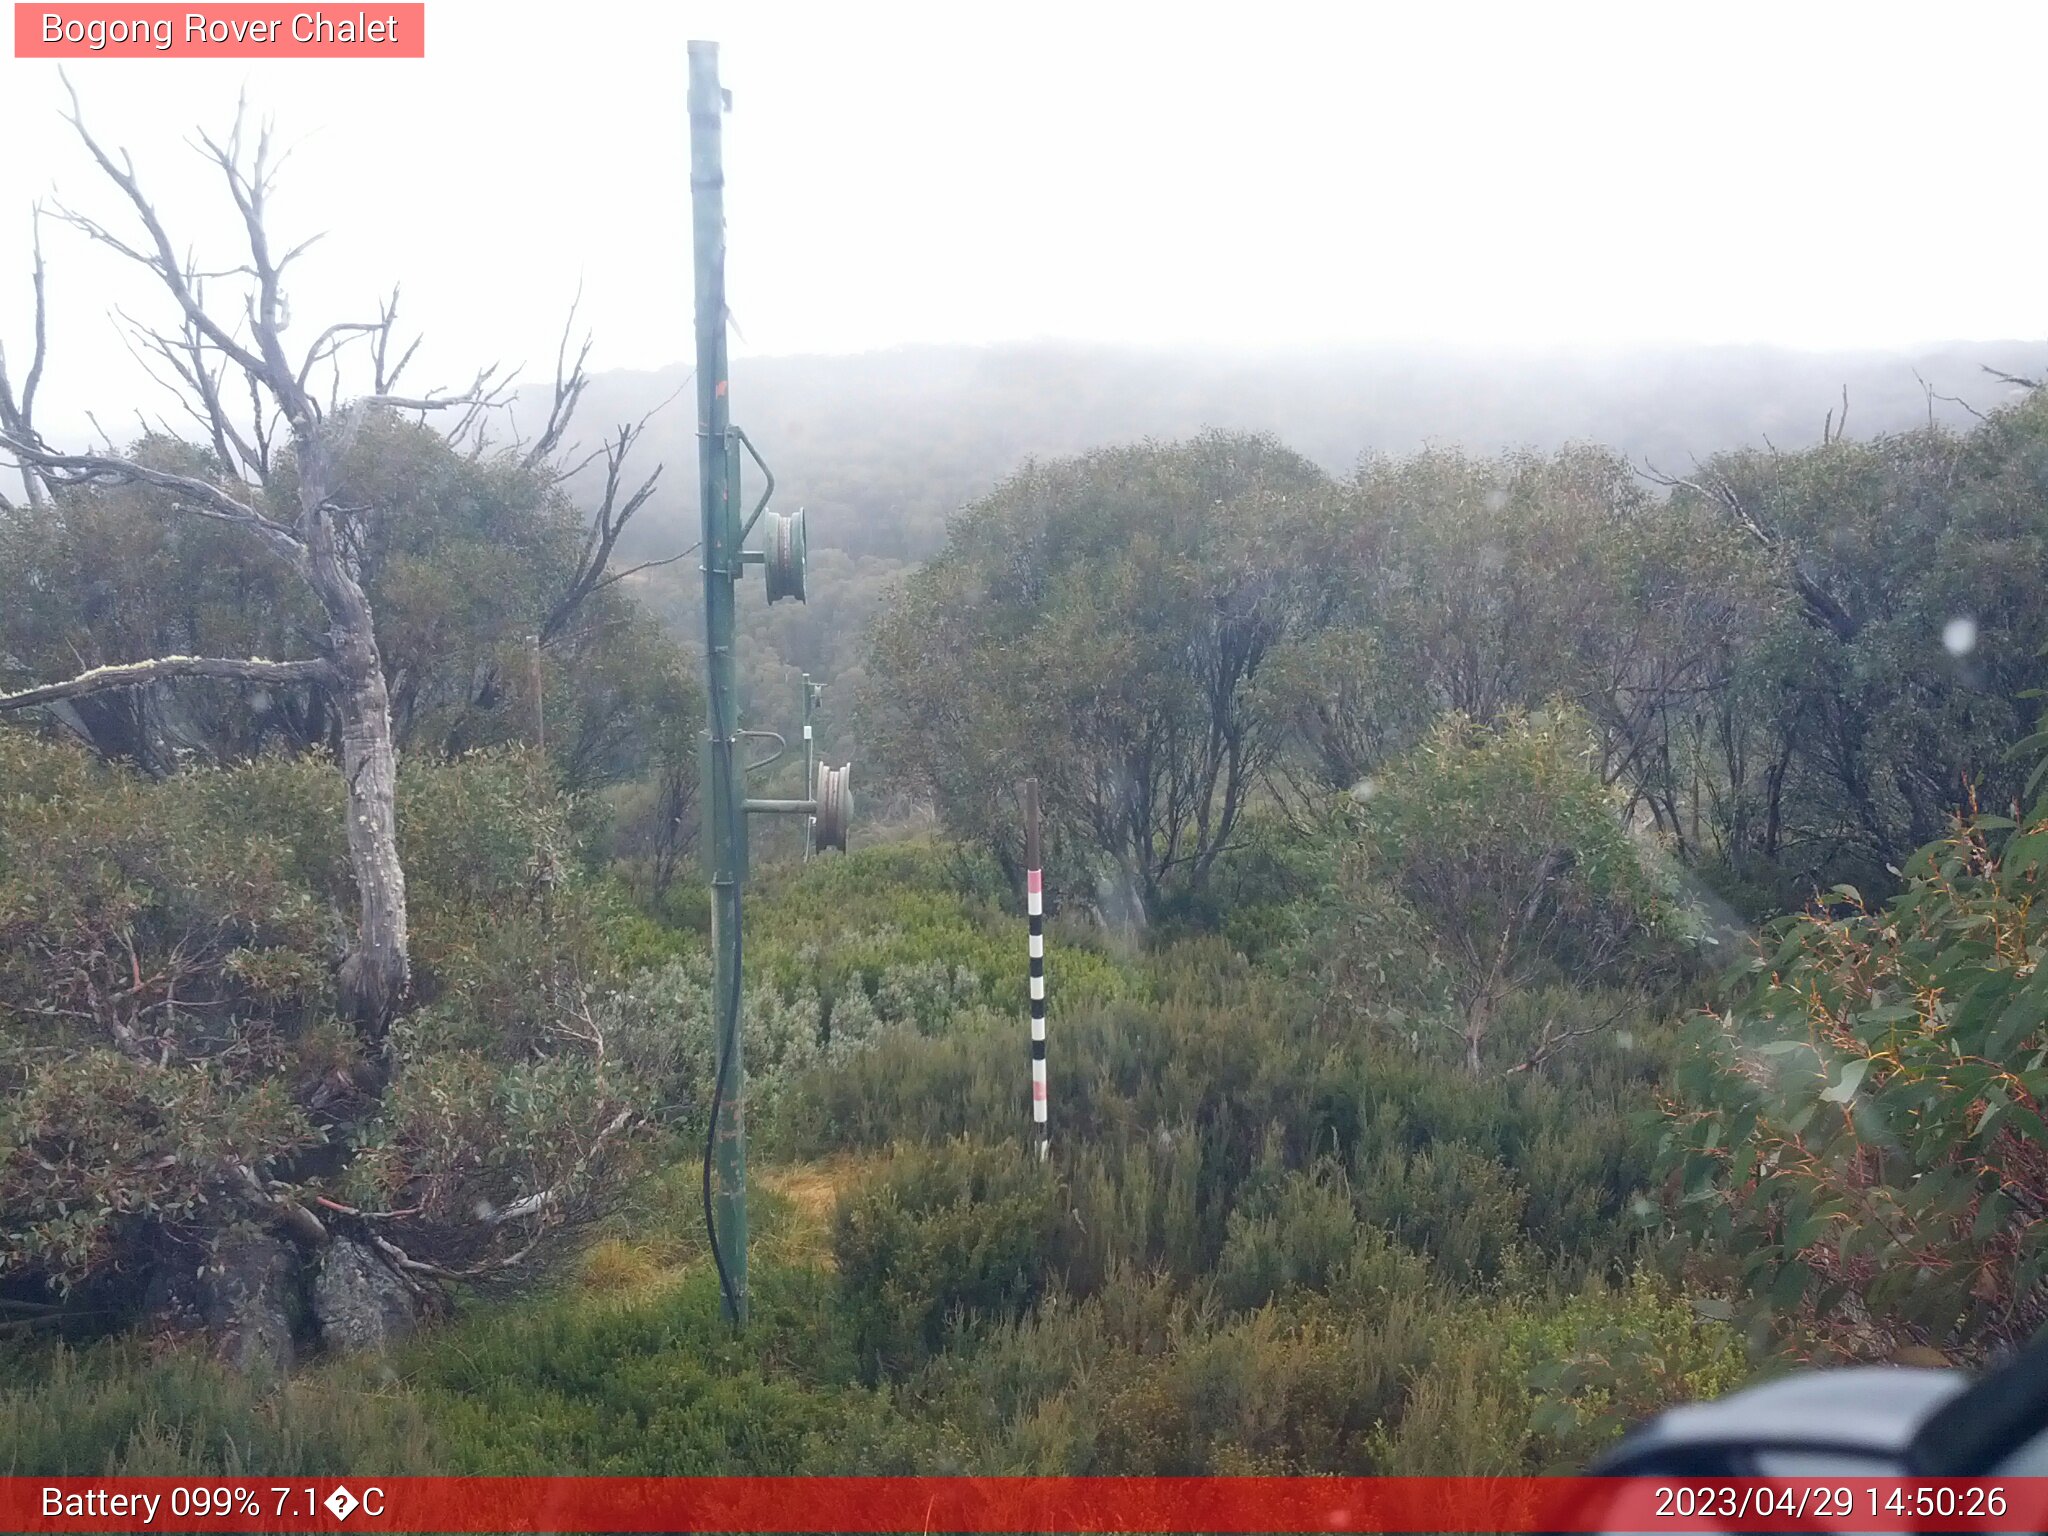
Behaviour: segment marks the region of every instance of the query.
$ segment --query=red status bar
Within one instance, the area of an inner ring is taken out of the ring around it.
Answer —
[[[615,1532],[1076,1533],[1523,1532],[2048,1531],[2048,1479],[1305,1478],[354,1478],[114,1479],[0,1477],[0,1529],[21,1532]]]

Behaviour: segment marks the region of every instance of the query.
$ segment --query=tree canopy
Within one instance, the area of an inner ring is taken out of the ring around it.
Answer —
[[[1014,782],[1035,775],[1044,785],[1052,855],[1086,891],[1101,883],[1103,903],[1144,916],[1204,884],[1284,738],[1284,723],[1259,692],[1269,664],[1311,631],[1330,599],[1329,563],[1316,559],[1313,540],[1330,486],[1320,470],[1271,439],[1218,433],[1173,446],[1148,444],[1025,469],[954,522],[946,548],[918,572],[877,626],[868,667],[865,735],[890,763],[934,795],[950,826],[994,840],[1015,860],[1014,837],[1000,833]]]

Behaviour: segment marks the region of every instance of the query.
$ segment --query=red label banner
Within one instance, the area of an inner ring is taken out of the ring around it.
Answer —
[[[18,1532],[616,1532],[1075,1533],[1532,1532],[2041,1531],[2048,1528],[2048,1479],[1306,1478],[273,1478],[0,1478],[0,1529]]]
[[[21,3],[14,4],[14,51],[16,58],[423,58],[425,54],[425,4],[419,2],[326,7],[249,3],[226,3],[194,5]]]

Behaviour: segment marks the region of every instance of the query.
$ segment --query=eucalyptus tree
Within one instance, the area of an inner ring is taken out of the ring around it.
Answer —
[[[1274,659],[1315,629],[1327,604],[1329,566],[1312,540],[1331,487],[1318,468],[1266,437],[1214,432],[1174,446],[1150,443],[1026,466],[953,521],[945,549],[912,577],[873,631],[866,683],[864,737],[929,793],[951,828],[1016,856],[1008,787],[1026,774],[1040,779],[1052,845],[1071,885],[1107,868],[1111,895],[1146,915],[1203,886],[1285,738],[1289,723],[1260,690]]]
[[[1778,870],[1785,900],[1843,880],[1874,893],[1894,889],[1907,856],[1980,808],[2012,815],[2023,775],[2008,750],[2032,722],[2048,636],[2048,506],[2041,495],[2048,455],[2048,399],[2036,394],[1960,434],[1937,426],[1858,441],[1834,437],[1802,451],[1753,450],[1719,455],[1672,482],[1674,505],[1700,523],[1712,518],[1746,545],[1763,578],[1764,596],[1732,657],[1726,692],[1709,736],[1720,757],[1708,774],[1743,822],[1726,830],[1732,852]]]

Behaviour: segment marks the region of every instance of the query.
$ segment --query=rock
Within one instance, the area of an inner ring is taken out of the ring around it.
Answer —
[[[231,1239],[216,1252],[215,1272],[208,1277],[206,1323],[219,1356],[240,1370],[285,1371],[294,1362],[293,1315],[297,1309],[300,1261],[296,1250],[282,1239],[266,1234]]]
[[[324,1248],[313,1280],[312,1309],[324,1343],[338,1351],[380,1350],[410,1334],[419,1316],[414,1297],[399,1276],[368,1247],[347,1237],[337,1237]]]
[[[159,1331],[204,1333],[215,1355],[240,1371],[285,1372],[295,1360],[295,1318],[300,1315],[300,1260],[293,1246],[266,1232],[234,1231],[223,1235],[202,1262],[189,1269],[176,1261],[153,1278],[145,1304]]]

